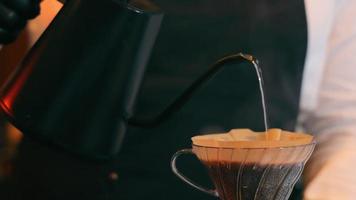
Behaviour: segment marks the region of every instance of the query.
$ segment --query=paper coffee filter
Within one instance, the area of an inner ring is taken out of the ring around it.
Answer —
[[[197,136],[192,138],[193,144],[193,150],[200,160],[207,162],[230,162],[249,163],[270,164],[286,164],[299,162],[303,162],[308,158],[314,147],[314,145],[306,145],[312,143],[313,137],[307,134],[284,131],[280,129],[269,129],[267,133],[263,132],[254,132],[248,129],[234,129],[227,133]]]
[[[255,132],[249,129],[234,129],[229,132],[225,133],[203,135],[192,137],[193,144],[199,146],[221,148],[262,148],[285,147],[289,147],[303,145],[311,143],[313,139],[313,136],[303,133],[284,131],[280,129],[270,129],[266,132]]]

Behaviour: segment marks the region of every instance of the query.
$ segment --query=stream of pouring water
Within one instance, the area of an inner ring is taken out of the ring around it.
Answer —
[[[255,60],[252,61],[252,62],[256,71],[257,76],[258,78],[260,91],[261,97],[262,106],[263,110],[264,124],[265,128],[265,132],[267,133],[268,127],[268,123],[266,107],[264,91],[263,86],[262,71],[260,67],[259,66],[258,62]]]

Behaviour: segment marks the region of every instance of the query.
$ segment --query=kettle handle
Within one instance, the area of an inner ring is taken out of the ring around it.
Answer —
[[[164,110],[155,117],[151,119],[146,119],[134,116],[128,119],[128,124],[139,127],[154,127],[158,125],[172,116],[172,114],[179,110],[191,97],[196,90],[200,88],[218,72],[228,63],[235,63],[239,64],[243,62],[248,62],[252,64],[258,63],[258,60],[253,56],[248,54],[240,53],[235,53],[237,54],[232,54],[224,57],[220,59],[210,66],[209,70],[204,74],[200,77],[189,87],[175,100]]]

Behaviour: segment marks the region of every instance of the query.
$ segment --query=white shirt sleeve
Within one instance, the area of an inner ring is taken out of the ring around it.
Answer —
[[[305,200],[352,200],[356,198],[356,101],[356,0],[335,0],[331,31],[328,37],[326,54],[323,71],[319,71],[323,74],[318,90],[316,90],[317,96],[314,107],[310,107],[306,114],[303,118],[303,122],[307,131],[315,135],[318,143],[315,151],[305,171],[306,189],[304,195]],[[318,4],[323,3],[317,0]]]

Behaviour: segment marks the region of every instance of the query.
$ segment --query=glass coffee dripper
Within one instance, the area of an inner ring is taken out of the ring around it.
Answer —
[[[173,156],[171,164],[174,173],[186,183],[199,190],[224,200],[287,200],[291,193],[295,184],[299,178],[307,161],[314,149],[315,143],[312,137],[306,134],[299,133],[283,132],[278,129],[272,129],[266,133],[257,133],[244,129],[236,129],[226,134],[221,134],[202,136],[197,136],[192,138],[193,142],[192,149],[184,149],[179,151]],[[195,154],[207,169],[216,189],[207,189],[195,183],[191,180],[183,175],[176,167],[176,159],[183,154]],[[230,139],[231,135],[238,136],[238,140]]]

